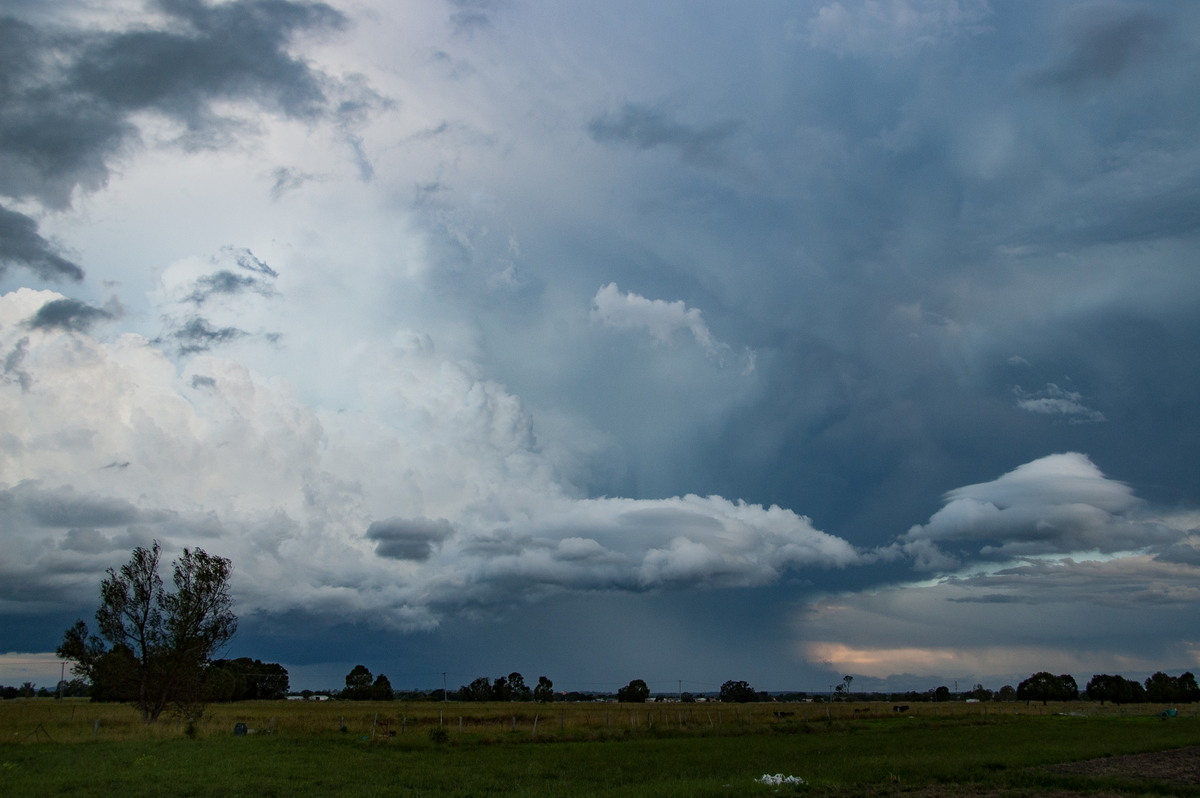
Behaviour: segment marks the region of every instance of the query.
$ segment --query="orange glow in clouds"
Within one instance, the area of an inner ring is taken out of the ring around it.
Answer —
[[[855,647],[838,642],[811,641],[800,645],[801,654],[810,662],[825,663],[837,671],[880,678],[901,674],[961,675],[1010,674],[1032,673],[1036,670],[1046,670],[1058,673],[1072,673],[1086,681],[1093,673],[1154,670],[1161,666],[1156,661],[1109,655],[1098,657],[1095,652],[1074,652],[1041,647],[929,648],[911,647],[889,648]]]

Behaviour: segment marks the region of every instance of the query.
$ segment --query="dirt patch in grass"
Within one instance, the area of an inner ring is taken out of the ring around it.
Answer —
[[[1145,781],[1156,781],[1187,785],[1200,785],[1200,745],[1184,748],[1143,754],[1121,755],[1048,766],[1041,769],[1052,773],[1130,779],[1130,790],[1107,790],[1100,792],[1053,789],[1021,788],[991,788],[972,785],[942,785],[892,793],[897,798],[951,798],[956,795],[971,798],[1079,798],[1086,795],[1090,798],[1125,798],[1129,795],[1141,795],[1146,793]]]
[[[1200,745],[1184,748],[1151,753],[1114,756],[1097,759],[1050,766],[1047,770],[1064,773],[1166,781],[1181,784],[1200,785]]]

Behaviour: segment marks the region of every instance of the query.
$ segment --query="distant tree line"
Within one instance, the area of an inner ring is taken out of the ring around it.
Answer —
[[[552,681],[545,676],[540,676],[536,685],[531,688],[525,682],[523,675],[514,671],[506,676],[500,675],[493,681],[487,677],[478,677],[469,684],[458,688],[457,699],[463,701],[483,701],[524,702],[535,701],[541,703],[548,703],[556,700]]]
[[[1114,703],[1192,703],[1200,701],[1200,688],[1192,672],[1185,672],[1176,678],[1162,672],[1156,672],[1142,683],[1130,680],[1114,675],[1096,675],[1089,681],[1086,690],[1089,698],[1103,702],[1108,701]]]
[[[1085,698],[1103,703],[1192,703],[1200,700],[1200,689],[1193,674],[1187,671],[1176,678],[1160,671],[1153,674],[1142,683],[1116,675],[1102,674],[1094,675],[1081,692],[1074,677],[1068,674],[1056,675],[1044,671],[1033,674],[1015,687],[1006,686],[993,696],[979,685],[965,697],[981,700],[992,698],[996,700],[1040,701],[1044,704],[1050,701],[1071,701]]]
[[[91,688],[83,679],[74,679],[69,681],[61,681],[54,689],[44,686],[38,687],[34,682],[25,682],[19,686],[6,686],[0,685],[0,699],[8,700],[20,698],[65,698],[88,697]]]
[[[1024,701],[1029,702],[1070,701],[1084,699],[1101,702],[1124,703],[1191,703],[1200,701],[1200,688],[1193,673],[1187,672],[1175,677],[1160,671],[1155,673],[1140,683],[1117,675],[1100,674],[1093,677],[1081,691],[1073,675],[1041,671],[1033,674],[1015,687],[1006,685],[994,691],[977,684],[969,691],[955,694],[945,685],[925,692],[911,691],[903,693],[861,693],[854,696],[857,700],[887,700],[902,702],[969,700],[978,701]],[[834,690],[834,700],[850,700],[849,692]],[[777,697],[781,700],[803,700],[803,694],[788,694]],[[813,700],[824,700],[819,694]]]

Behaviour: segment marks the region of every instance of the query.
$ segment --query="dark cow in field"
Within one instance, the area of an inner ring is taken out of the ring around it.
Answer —
[[[893,705],[893,711],[897,713],[901,713],[906,712],[910,709],[908,705]]]

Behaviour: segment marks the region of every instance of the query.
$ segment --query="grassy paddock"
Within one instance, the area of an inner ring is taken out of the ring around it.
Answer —
[[[190,739],[177,719],[146,726],[131,707],[43,699],[0,702],[0,795],[288,795],[414,796],[573,795],[684,796],[770,794],[782,788],[759,787],[753,779],[767,772],[803,777],[811,794],[858,794],[942,784],[966,784],[1026,790],[1039,787],[1093,792],[1117,788],[1105,781],[1038,773],[1035,766],[1110,755],[1158,750],[1200,743],[1200,719],[1191,707],[1181,707],[1180,717],[1163,722],[1154,706],[1112,707],[1078,702],[1060,705],[990,704],[914,704],[901,715],[888,704],[811,705],[807,704],[708,705],[344,703],[260,702],[214,706]],[[234,737],[236,722],[261,733]],[[1178,787],[1173,794],[1200,795],[1200,789]]]

